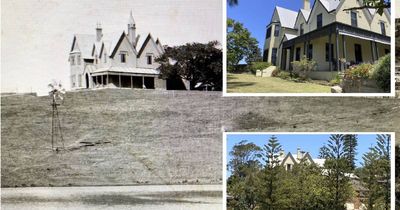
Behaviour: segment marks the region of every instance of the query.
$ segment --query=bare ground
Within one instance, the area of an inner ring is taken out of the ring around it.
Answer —
[[[333,132],[337,131],[346,132],[400,132],[400,100],[392,98],[315,97],[221,97],[221,92],[196,92],[140,90],[99,90],[69,93],[60,109],[66,149],[57,153],[51,151],[50,137],[51,109],[49,97],[15,96],[2,98],[1,129],[2,133],[1,152],[2,170],[2,187],[29,186],[111,185],[144,184],[182,184],[195,183],[199,184],[222,183],[222,131],[236,131]]]

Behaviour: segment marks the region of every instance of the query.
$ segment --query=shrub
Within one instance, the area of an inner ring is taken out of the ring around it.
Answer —
[[[376,81],[377,86],[386,92],[389,92],[390,90],[390,76],[391,78],[390,71],[390,54],[386,54],[388,55],[383,56],[378,62],[375,67],[375,69],[372,74],[372,78]]]
[[[373,69],[373,65],[364,63],[366,64],[361,64],[356,66],[352,66],[345,72],[344,77],[345,79],[356,80],[363,79],[367,79],[370,77],[370,73],[371,73]]]
[[[272,77],[278,77],[278,74],[281,72],[280,69],[276,68],[271,74]]]
[[[270,65],[271,67],[271,64],[267,62],[252,62],[248,67],[250,71],[254,74],[256,73],[256,70],[261,70],[261,71],[269,67]]]
[[[340,74],[336,74],[334,78],[330,81],[330,85],[336,85],[340,84],[341,80],[341,79],[339,75]]]
[[[289,79],[290,77],[290,73],[285,71],[280,71],[277,76],[278,77],[282,79]]]
[[[312,60],[310,60],[305,56],[299,61],[293,61],[292,63],[293,69],[293,73],[297,74],[301,79],[307,79],[311,71],[315,70],[316,66],[316,62]]]

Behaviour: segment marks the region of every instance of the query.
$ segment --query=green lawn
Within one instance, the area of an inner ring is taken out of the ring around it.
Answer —
[[[230,93],[330,93],[330,88],[331,87],[307,82],[303,83],[285,80],[275,77],[255,77],[255,75],[249,74],[228,74],[227,83],[227,92]]]

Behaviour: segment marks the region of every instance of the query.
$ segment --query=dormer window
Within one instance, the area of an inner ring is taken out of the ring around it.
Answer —
[[[127,52],[121,52],[120,57],[121,64],[122,63],[126,63]]]
[[[385,24],[384,22],[380,22],[381,32],[383,35],[386,35]]]
[[[277,37],[279,36],[280,29],[280,25],[275,25],[274,36]]]
[[[353,27],[357,27],[358,26],[357,21],[357,12],[353,11],[351,11],[351,24]]]
[[[152,65],[153,60],[152,56],[153,57],[150,53],[149,55],[146,55],[147,59],[147,63],[148,65]]]
[[[289,171],[293,170],[292,169],[292,164],[287,164],[286,166],[286,170]]]
[[[304,25],[302,22],[300,25],[300,35],[303,35],[304,33]]]
[[[317,16],[317,29],[321,28],[323,26],[323,22],[322,13],[318,15]]]

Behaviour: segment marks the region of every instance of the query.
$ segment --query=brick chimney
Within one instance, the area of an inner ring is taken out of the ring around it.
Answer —
[[[310,10],[311,9],[310,4],[310,0],[303,0],[303,9],[306,10]]]

